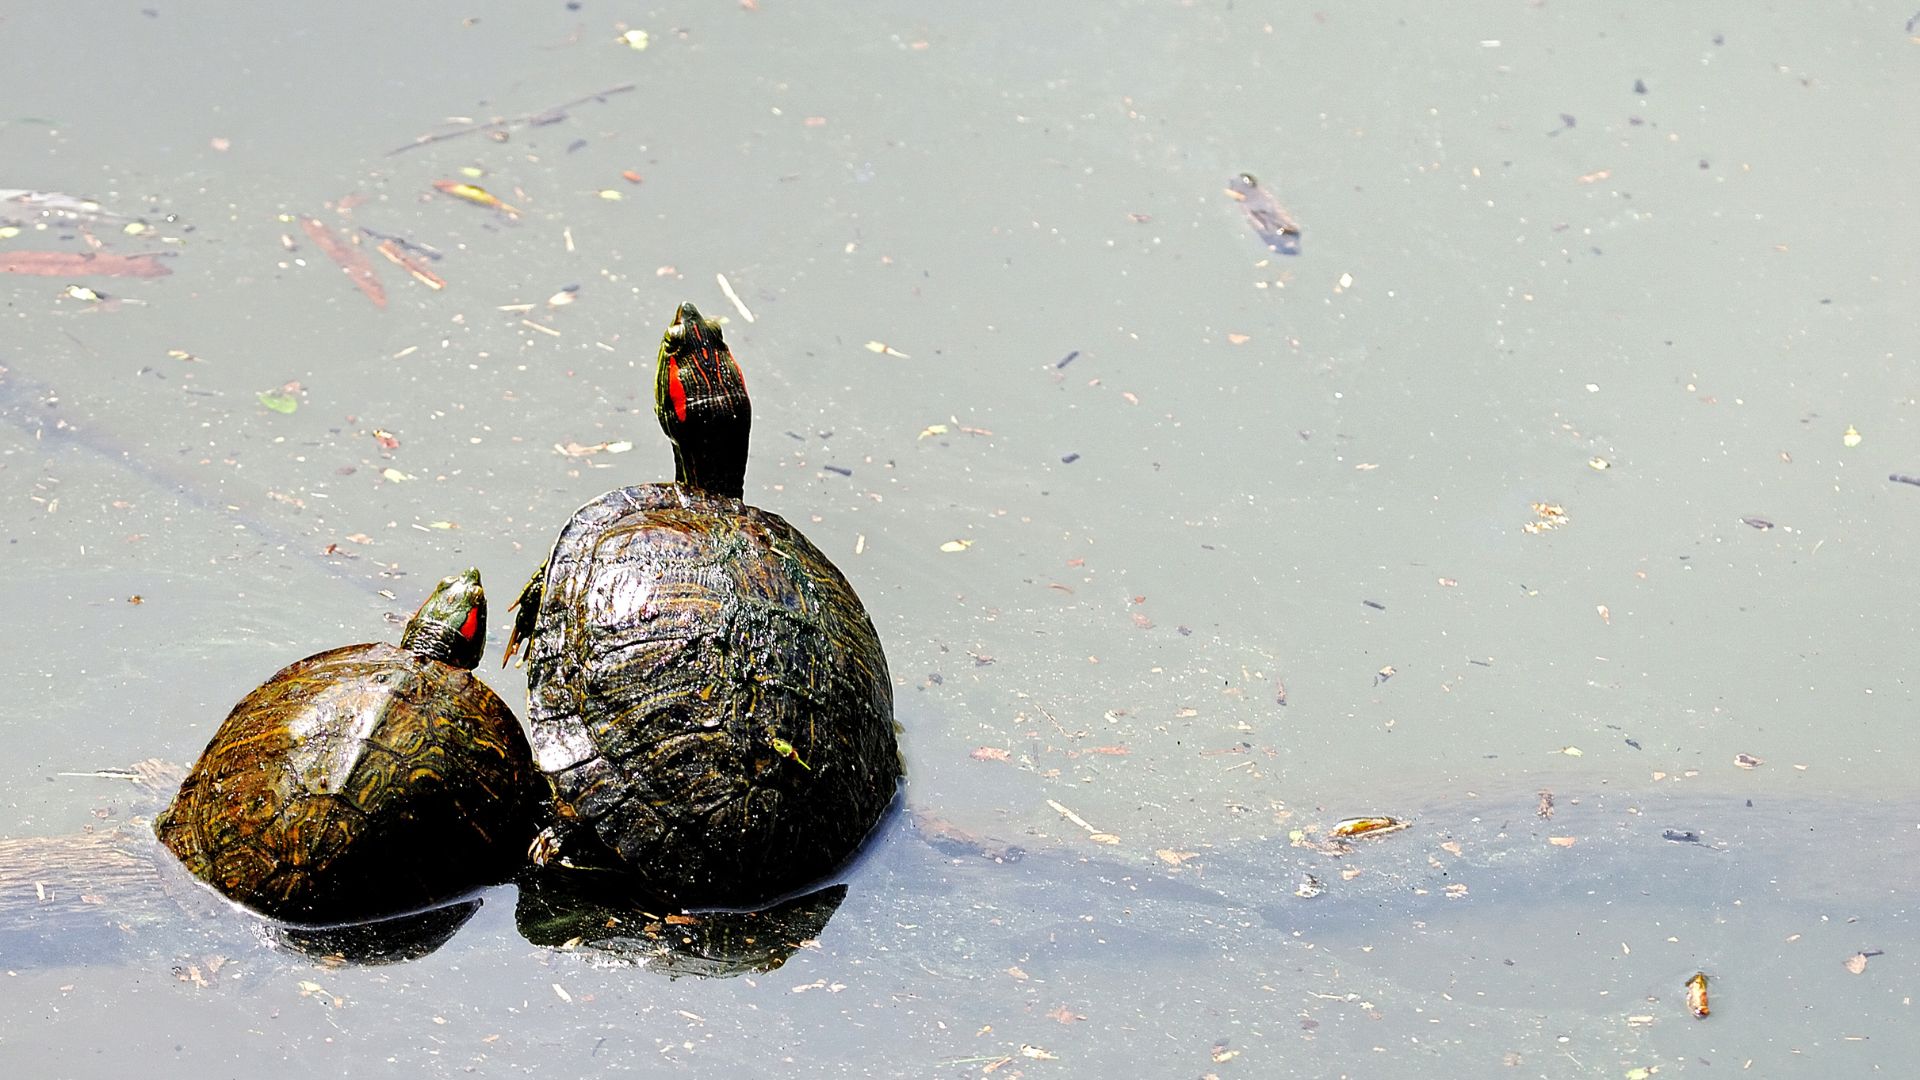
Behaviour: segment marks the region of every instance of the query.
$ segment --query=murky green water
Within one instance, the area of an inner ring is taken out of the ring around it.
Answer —
[[[1902,1074],[1915,1058],[1913,868],[1920,849],[1908,539],[1920,524],[1915,409],[1914,45],[1904,9],[1638,4],[1279,10],[1255,4],[687,6],[574,5],[0,8],[0,187],[82,196],[147,225],[52,223],[0,202],[1,252],[160,253],[167,277],[0,275],[0,676],[0,836],[67,835],[149,811],[116,783],[61,774],[197,753],[231,703],[281,664],[330,645],[385,637],[443,573],[478,564],[498,597],[518,586],[575,505],[670,469],[648,402],[653,341],[681,298],[726,315],[759,417],[748,497],[802,526],[862,590],[893,663],[914,808],[1028,849],[1022,862],[953,861],[899,821],[877,843],[815,947],[758,976],[678,980],[524,942],[504,888],[443,948],[414,963],[333,970],[190,920],[118,931],[93,918],[0,956],[0,1061],[28,1076],[677,1074],[1393,1077]],[[371,250],[387,303],[378,309],[315,244],[303,219],[431,246],[437,292]],[[1297,259],[1267,253],[1222,189],[1242,169],[1259,175],[1305,230]],[[1290,847],[1289,830],[1370,811],[1414,815],[1417,827],[1340,858]],[[628,83],[634,88],[533,121],[390,153],[455,118],[517,120]],[[435,193],[464,170],[522,213],[514,218]],[[1715,1016],[1688,1018],[1680,984],[1699,969],[1714,976]],[[1563,527],[1529,534],[1536,501],[1564,507]],[[503,697],[525,701],[517,671],[492,671]]]

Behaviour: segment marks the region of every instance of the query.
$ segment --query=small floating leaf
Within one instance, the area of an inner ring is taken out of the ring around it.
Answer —
[[[1702,972],[1696,972],[1686,983],[1688,1010],[1697,1018],[1706,1018],[1710,1013],[1707,987],[1709,978]]]
[[[1344,838],[1381,835],[1409,828],[1410,822],[1382,815],[1374,815],[1346,819],[1335,824],[1329,831],[1329,836]]]
[[[257,393],[258,399],[262,405],[276,412],[289,415],[298,409],[298,401],[292,394],[274,391]]]
[[[969,539],[951,540],[941,544],[939,550],[944,553],[955,553],[967,550],[974,542]]]

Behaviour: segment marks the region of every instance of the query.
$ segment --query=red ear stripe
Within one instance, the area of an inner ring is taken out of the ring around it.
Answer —
[[[687,418],[687,403],[686,392],[681,380],[677,358],[670,356],[668,360],[668,388],[672,406],[678,420],[684,422]]]
[[[470,608],[460,629],[460,633],[463,638],[471,640],[477,631],[479,615],[479,608]]]

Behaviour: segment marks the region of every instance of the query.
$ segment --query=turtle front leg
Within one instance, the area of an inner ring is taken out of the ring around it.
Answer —
[[[514,622],[502,655],[501,667],[505,667],[513,658],[516,648],[520,649],[523,662],[530,646],[543,596],[547,565],[543,563],[535,571],[510,609],[516,611]]]

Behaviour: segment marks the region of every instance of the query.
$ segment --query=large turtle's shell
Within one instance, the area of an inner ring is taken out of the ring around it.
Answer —
[[[900,775],[890,680],[879,640],[853,589],[826,556],[781,517],[743,503],[668,483],[613,490],[579,510],[560,534],[549,562],[528,658],[531,738],[536,765],[548,775],[562,822],[585,823],[663,898],[687,905],[749,906],[815,881],[851,856],[893,798]]]
[[[154,826],[160,838],[193,873],[236,901],[278,918],[307,922],[347,922],[419,910],[509,877],[522,862],[535,825],[537,786],[525,737],[509,708],[470,671],[384,644],[363,644],[326,651],[286,667],[235,706]]]

